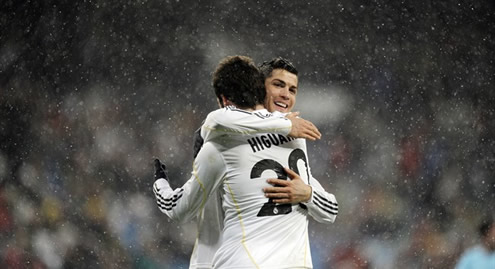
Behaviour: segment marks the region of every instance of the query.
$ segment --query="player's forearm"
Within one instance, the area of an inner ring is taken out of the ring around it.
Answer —
[[[337,217],[338,211],[338,203],[334,194],[326,192],[320,184],[316,179],[312,178],[311,183],[312,189],[312,193],[311,198],[308,202],[304,203],[308,208],[309,215],[313,217],[317,221],[323,223],[333,223]]]
[[[217,110],[209,114],[202,128],[201,134],[205,141],[209,141],[220,135],[245,134],[266,133],[272,133],[286,135],[291,131],[292,125],[291,121],[286,118],[279,116],[272,116],[271,114],[265,115],[257,115],[256,111],[255,113],[250,112],[228,111]]]
[[[329,193],[323,192],[314,191],[312,197],[312,201],[307,204],[310,215],[314,218],[319,222],[325,223],[329,222],[333,223],[337,217],[338,211],[338,204],[336,199],[334,195]]]
[[[167,180],[163,179],[159,179],[155,181],[153,188],[158,208],[165,214],[170,218],[175,221],[184,222],[189,220],[192,218],[194,210],[191,210],[187,205],[187,198],[184,198],[184,188],[178,188],[174,190],[170,186]]]
[[[193,163],[193,170],[190,179],[180,188],[173,190],[170,186],[168,180],[162,179],[156,180],[153,188],[157,202],[157,204],[161,211],[174,220],[184,222],[193,218],[202,208],[206,202],[208,197],[213,190],[218,187],[222,179],[225,171],[225,167],[219,151],[210,143],[206,143],[202,148]]]

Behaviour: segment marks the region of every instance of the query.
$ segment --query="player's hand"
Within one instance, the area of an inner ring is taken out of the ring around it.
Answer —
[[[272,202],[285,204],[286,203],[296,204],[302,202],[306,202],[310,200],[312,192],[312,188],[308,185],[304,183],[297,173],[288,168],[284,168],[288,175],[291,180],[273,179],[268,179],[267,182],[275,186],[273,187],[268,187],[263,189],[264,193],[267,198],[272,198]]]
[[[155,171],[155,180],[162,178],[166,179],[168,182],[167,170],[165,164],[162,163],[159,159],[155,159],[154,161]]]
[[[306,120],[299,117],[298,118],[299,112],[294,112],[287,114],[286,118],[292,121],[292,127],[289,136],[296,138],[302,138],[306,139],[313,140],[313,141],[321,138],[321,134],[315,125],[309,121]]]

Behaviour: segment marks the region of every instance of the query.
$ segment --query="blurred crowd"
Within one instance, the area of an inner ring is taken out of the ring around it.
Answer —
[[[288,4],[281,11],[302,11],[289,17],[262,11],[272,4],[259,3],[255,11],[265,16],[254,16],[246,10],[245,20],[224,14],[221,1],[201,4],[152,1],[127,5],[102,1],[80,4],[71,10],[69,2],[51,1],[29,5],[5,1],[1,21],[10,31],[1,34],[0,127],[0,268],[187,268],[196,233],[195,223],[173,223],[157,209],[152,192],[154,156],[162,158],[167,164],[173,185],[177,186],[189,177],[192,163],[192,135],[216,104],[210,82],[214,66],[225,54],[245,54],[260,62],[275,56],[283,56],[292,60],[300,72],[300,86],[296,111],[300,106],[303,117],[315,122],[324,136],[321,140],[307,143],[312,174],[338,199],[340,212],[333,226],[309,222],[314,268],[452,268],[464,249],[478,242],[477,225],[484,216],[495,212],[495,127],[494,56],[495,38],[492,2],[472,6],[450,6],[441,3],[415,4],[406,7],[378,5],[308,3]],[[309,100],[330,94],[337,99],[331,116]],[[276,37],[288,39],[293,34],[302,36],[304,41],[277,45]],[[231,11],[245,10],[246,5],[230,3]],[[26,11],[26,20],[13,18]],[[120,14],[122,21],[111,18],[112,13]],[[281,25],[289,29],[277,33]],[[206,21],[213,29],[202,27]]]

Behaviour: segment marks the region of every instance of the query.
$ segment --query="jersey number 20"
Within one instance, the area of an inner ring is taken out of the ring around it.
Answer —
[[[255,164],[252,168],[250,178],[257,178],[261,176],[263,172],[267,170],[271,170],[275,172],[278,179],[288,180],[288,176],[283,167],[279,162],[269,159],[263,159]],[[292,210],[292,204],[277,204],[273,202],[271,198],[261,208],[257,215],[258,217],[267,216],[274,216],[278,215],[289,214]],[[307,161],[304,152],[300,149],[295,149],[290,153],[288,161],[289,168],[299,175],[299,171],[297,165],[298,160],[303,160],[305,165],[307,177],[309,182],[309,174]]]

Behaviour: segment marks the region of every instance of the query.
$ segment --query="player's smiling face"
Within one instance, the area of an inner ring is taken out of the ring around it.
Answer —
[[[266,78],[265,83],[266,93],[267,91],[265,103],[266,109],[271,112],[275,111],[279,111],[285,113],[290,112],[294,106],[296,101],[296,97],[298,89],[298,76],[283,69],[276,69],[272,71],[272,72],[270,77]]]

